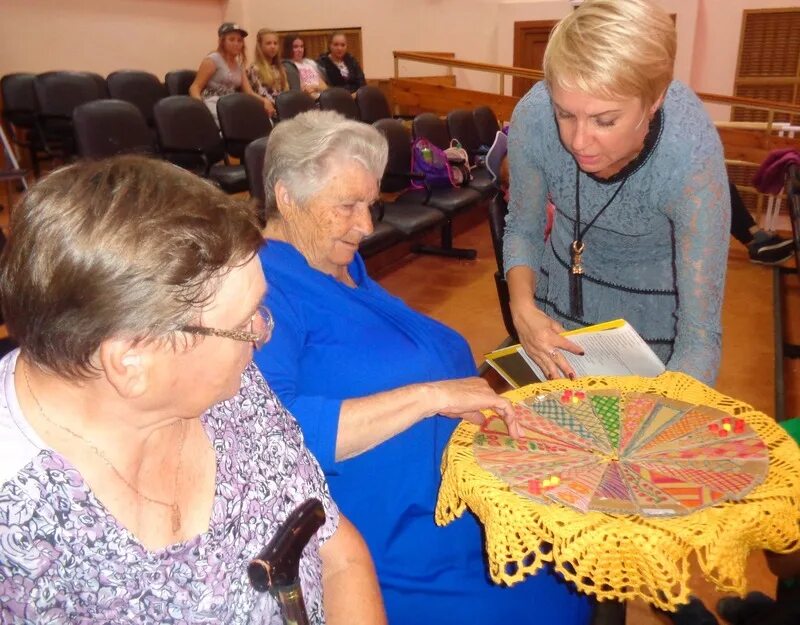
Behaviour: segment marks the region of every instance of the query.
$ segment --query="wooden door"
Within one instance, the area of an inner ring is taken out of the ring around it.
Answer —
[[[541,20],[539,21],[522,21],[514,23],[514,47],[513,66],[541,70],[544,53],[550,33],[557,22],[556,20]],[[532,79],[518,78],[514,77],[512,91],[514,96],[521,97],[529,90],[534,83]]]

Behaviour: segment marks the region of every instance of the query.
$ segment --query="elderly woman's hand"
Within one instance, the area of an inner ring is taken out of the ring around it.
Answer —
[[[475,377],[433,383],[431,386],[437,395],[436,405],[438,406],[437,413],[450,417],[463,419],[476,424],[482,424],[485,418],[481,410],[490,409],[497,413],[505,422],[512,437],[517,437],[521,435],[521,430],[512,403],[507,399],[495,393],[484,379]]]
[[[511,304],[513,323],[525,352],[536,362],[548,378],[552,379],[565,376],[575,378],[575,373],[561,352],[563,350],[579,355],[583,353],[581,348],[561,335],[565,330],[559,323],[549,317],[532,303],[528,302],[522,304]]]

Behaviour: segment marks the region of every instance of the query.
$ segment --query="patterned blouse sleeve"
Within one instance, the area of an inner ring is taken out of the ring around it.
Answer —
[[[326,517],[325,522],[318,532],[320,543],[327,541],[335,532],[339,524],[339,510],[330,493],[328,484],[317,460],[306,446],[302,445],[298,462],[298,486],[302,494],[302,501],[313,497],[319,499],[323,505]]]
[[[287,465],[291,467],[290,474],[285,475],[284,498],[288,506],[294,507],[311,498],[315,498],[321,501],[326,515],[326,521],[317,533],[321,543],[332,536],[339,524],[339,510],[331,496],[326,478],[316,458],[306,445],[300,426],[255,366],[252,364],[247,374],[260,386],[260,391],[266,394],[266,419],[270,421],[282,440],[279,446],[275,448],[276,452],[285,454],[288,459],[295,459]]]
[[[508,152],[510,179],[510,197],[503,244],[504,269],[506,273],[515,266],[524,265],[538,272],[542,254],[544,250],[544,234],[546,222],[546,205],[547,189],[543,172],[536,162],[535,154],[537,147],[535,127],[537,111],[542,107],[529,95],[517,106],[513,115],[509,135]]]
[[[708,384],[713,384],[717,376],[721,350],[721,313],[728,252],[730,224],[730,198],[721,145],[718,135],[709,122],[707,130],[697,143],[692,158],[688,159],[691,166],[683,181],[674,181],[674,187],[681,189],[675,200],[668,205],[666,212],[674,227],[676,279],[678,291],[677,330],[673,356],[667,364],[668,369],[684,372]]]
[[[251,65],[246,71],[246,77],[254,93],[261,96],[264,96],[266,91],[263,86],[260,80],[257,69],[255,65]]]

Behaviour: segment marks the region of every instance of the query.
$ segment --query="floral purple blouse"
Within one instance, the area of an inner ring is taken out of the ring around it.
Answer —
[[[13,385],[18,350],[0,360],[0,623],[78,624],[99,623],[132,624],[281,624],[278,605],[268,594],[256,593],[249,585],[245,569],[250,559],[259,552],[294,508],[309,497],[318,497],[324,505],[328,519],[303,552],[301,580],[311,623],[324,623],[319,546],[334,533],[340,518],[317,462],[304,445],[300,429],[252,364],[245,370],[238,395],[209,409],[201,418],[217,455],[216,492],[208,532],[155,552],[148,551],[107,512],[69,461],[44,445],[22,415]]]

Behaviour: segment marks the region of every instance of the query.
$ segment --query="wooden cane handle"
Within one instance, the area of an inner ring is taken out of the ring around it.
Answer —
[[[304,502],[290,514],[264,549],[250,563],[247,570],[251,585],[259,592],[267,592],[276,587],[284,587],[296,584],[299,580],[299,562],[303,550],[312,536],[325,522],[325,514],[322,504],[318,499],[312,498]]]

